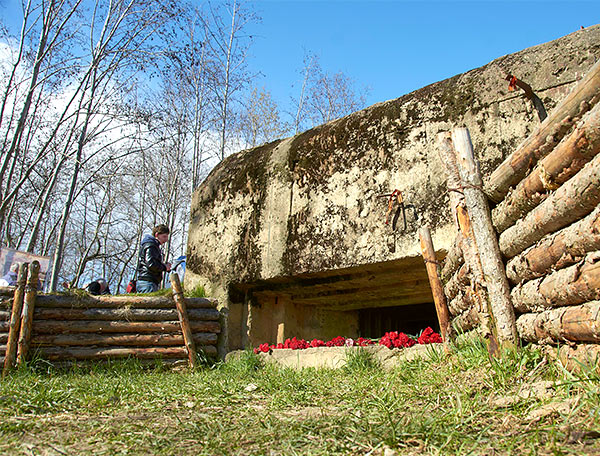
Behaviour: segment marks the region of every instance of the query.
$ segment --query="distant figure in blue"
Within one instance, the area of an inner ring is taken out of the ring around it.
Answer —
[[[3,287],[12,286],[16,286],[18,273],[19,265],[18,263],[13,263],[10,268],[9,272],[1,278],[0,279],[0,286],[5,286]]]
[[[172,264],[163,262],[163,258],[160,246],[164,244],[168,241],[170,230],[166,225],[162,224],[153,228],[152,235],[145,235],[142,240],[139,253],[138,268],[138,274],[136,288],[137,293],[146,293],[153,292],[158,290],[163,276],[163,272],[169,272]]]

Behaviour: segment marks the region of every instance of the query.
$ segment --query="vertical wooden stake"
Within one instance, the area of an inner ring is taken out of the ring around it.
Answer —
[[[450,320],[449,313],[442,285],[438,273],[438,267],[433,244],[429,228],[425,226],[420,228],[419,235],[422,254],[426,267],[439,323],[441,335],[444,345],[445,350],[449,352]]]
[[[185,345],[187,349],[189,362],[191,367],[194,368],[198,365],[196,349],[187,313],[185,301],[179,277],[176,272],[171,272],[170,277],[175,304],[177,309]]]
[[[40,265],[38,261],[33,261],[30,266],[29,271],[29,277],[26,285],[24,303],[22,313],[20,333],[18,344],[17,365],[22,365],[27,358],[31,339],[33,320],[33,316],[37,294],[37,290]]]
[[[482,189],[483,183],[479,167],[475,160],[469,131],[465,128],[455,128],[452,133],[452,139],[457,155],[457,162],[459,169],[465,201],[470,218],[476,246],[478,251],[488,293],[490,306],[498,337],[499,343],[504,346],[516,346],[518,339],[514,310],[510,296],[510,288],[498,244],[497,236],[492,224],[490,211],[487,198]]]
[[[470,282],[475,299],[476,310],[478,314],[479,324],[478,331],[485,341],[489,353],[493,356],[498,356],[498,337],[493,322],[488,293],[485,284],[485,280],[469,214],[467,210],[457,161],[457,154],[452,141],[452,134],[448,132],[440,132],[438,136],[438,150],[441,160],[445,167],[451,209],[455,223],[458,229],[457,243],[462,251],[463,257],[471,272]]]
[[[21,314],[23,305],[26,283],[27,279],[28,263],[22,263],[19,267],[17,283],[17,287],[14,294],[11,316],[9,326],[9,332],[4,363],[2,376],[4,377],[10,369],[14,368],[14,365],[17,353],[17,343],[19,335],[21,319]]]

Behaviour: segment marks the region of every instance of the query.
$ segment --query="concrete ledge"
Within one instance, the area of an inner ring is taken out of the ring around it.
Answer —
[[[400,362],[421,358],[428,358],[431,353],[440,352],[444,349],[442,344],[429,344],[427,345],[416,345],[410,348],[390,349],[381,345],[361,347],[319,347],[300,350],[284,349],[273,350],[269,353],[259,353],[260,358],[268,363],[274,363],[284,367],[289,367],[298,369],[311,367],[318,368],[342,368],[346,363],[347,352],[353,350],[365,350],[373,354],[376,359],[380,362],[383,368],[391,369]],[[226,357],[226,362],[235,359],[244,352],[239,350],[228,353]]]

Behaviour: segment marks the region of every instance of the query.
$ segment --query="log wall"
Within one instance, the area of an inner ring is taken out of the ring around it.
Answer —
[[[110,359],[132,357],[143,359],[187,360],[188,356],[175,304],[171,297],[116,296],[99,297],[72,295],[38,295],[34,309],[30,351],[30,356],[38,357],[55,362]],[[217,341],[221,330],[220,313],[216,308],[216,301],[208,298],[185,298],[190,327],[197,350],[211,356],[217,356]],[[10,310],[12,306],[12,290],[0,289],[0,365],[4,360],[9,328]]]
[[[522,341],[542,343],[600,343],[600,219],[600,62],[598,62],[566,98],[541,124],[485,181],[483,187],[491,208],[491,219],[504,263],[506,276],[510,285],[511,302],[516,314],[516,329]],[[478,317],[477,281],[468,260],[473,251],[466,251],[459,226],[457,240],[442,267],[442,279],[454,330],[462,333],[478,327],[482,334],[486,333]],[[456,181],[448,179],[449,192],[466,193],[466,188],[456,188]],[[455,211],[455,204],[450,197],[451,211]]]

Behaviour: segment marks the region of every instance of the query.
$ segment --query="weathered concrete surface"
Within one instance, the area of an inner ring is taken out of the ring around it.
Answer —
[[[417,230],[422,223],[430,226],[436,250],[447,249],[456,235],[448,216],[444,174],[435,146],[437,132],[463,125],[468,126],[483,173],[487,174],[540,124],[534,107],[521,92],[509,92],[505,76],[509,73],[528,83],[550,112],[600,56],[600,26],[593,26],[554,41],[497,59],[482,67],[426,87],[393,100],[379,104],[289,138],[232,155],[215,168],[193,197],[189,237],[186,285],[201,284],[229,310],[221,351],[277,340],[263,340],[259,337],[284,337],[290,318],[295,318],[295,326],[303,330],[306,319],[336,325],[337,335],[355,336],[356,317],[350,315],[357,307],[387,306],[430,301],[424,267],[409,259],[419,254]],[[420,220],[415,221],[412,209],[408,211],[408,230],[395,232],[384,223],[388,201],[377,197],[396,188],[401,190],[407,203],[414,205]],[[278,314],[263,325],[259,312]],[[355,291],[369,289],[369,293],[356,298]],[[288,303],[286,310],[277,309],[281,299]],[[388,296],[390,289],[402,291]],[[301,305],[295,312],[288,306]],[[309,294],[300,305],[297,300]]]
[[[297,369],[308,368],[340,368],[345,366],[351,351],[363,350],[373,355],[373,359],[379,363],[383,369],[390,369],[396,366],[399,362],[412,360],[420,358],[427,359],[433,354],[443,353],[443,346],[439,344],[430,344],[428,345],[417,345],[407,348],[398,348],[390,349],[384,346],[377,345],[362,347],[319,347],[300,350],[284,349],[273,350],[269,353],[259,353],[260,359],[268,363],[273,363],[283,367],[288,367]],[[227,354],[226,361],[236,358],[243,352],[235,351]]]

